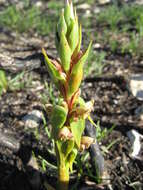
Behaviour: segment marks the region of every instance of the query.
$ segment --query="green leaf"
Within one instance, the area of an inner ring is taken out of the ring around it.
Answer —
[[[78,68],[78,73],[72,73],[70,76],[70,78],[68,88],[67,94],[68,98],[72,96],[78,89],[81,83],[83,76],[83,68],[81,67]]]
[[[79,104],[81,108],[82,107],[85,107],[85,102],[83,98],[79,97],[78,98],[76,102],[76,104]]]
[[[73,53],[78,44],[78,39],[79,35],[78,28],[78,22],[77,18],[74,20],[73,21],[71,24],[71,31],[68,37],[68,42],[72,52]]]
[[[78,73],[78,69],[82,67],[83,67],[84,64],[88,57],[89,53],[92,43],[91,41],[87,49],[77,63],[73,66],[72,73],[74,74]]]
[[[79,31],[78,44],[74,51],[73,55],[72,56],[73,59],[76,58],[76,57],[80,51],[82,39],[82,27],[80,24]]]
[[[73,164],[73,163],[76,157],[78,152],[76,148],[73,148],[71,152],[68,157],[69,166],[71,173],[73,170],[72,168]]]
[[[83,119],[78,119],[80,120],[71,122],[70,127],[71,125],[71,130],[74,137],[74,139],[78,147],[80,148],[80,145],[81,137],[85,127],[85,120]]]
[[[57,163],[60,164],[61,164],[65,162],[64,153],[63,155],[62,149],[63,141],[57,140],[59,141],[55,141],[56,145],[56,149],[57,147],[56,152],[56,156],[58,152],[59,159],[58,157],[57,161],[61,163]]]
[[[62,146],[62,152],[63,152],[65,156],[65,160],[66,159],[72,150],[74,146],[74,141],[72,140],[68,140],[64,142]]]
[[[60,35],[62,31],[63,31],[66,36],[67,31],[67,27],[66,22],[64,16],[64,12],[62,11],[59,21],[57,25],[57,30],[59,35]]]
[[[57,105],[55,106],[54,107],[52,113],[51,119],[52,129],[52,134],[54,138],[58,138],[58,132],[60,128],[62,128],[67,118],[67,116],[68,110],[65,108],[61,106]]]
[[[4,71],[2,70],[0,70],[0,94],[2,94],[2,92],[7,90],[8,84],[8,82]]]
[[[43,49],[42,48],[42,52],[44,56],[45,60],[48,70],[50,76],[56,85],[58,86],[59,81],[60,81],[64,82],[65,80],[65,78],[57,69],[48,57],[45,50]]]
[[[64,33],[64,31],[62,31],[60,37],[59,53],[59,54],[61,61],[61,63],[63,67],[66,72],[69,71],[70,67],[71,55],[71,50],[67,41],[66,37]]]
[[[64,17],[68,28],[69,28],[71,21],[71,13],[70,12],[71,10],[69,5],[67,5],[64,10]]]
[[[80,59],[73,67],[71,74],[69,78],[70,78],[69,82],[68,91],[68,97],[71,97],[78,89],[81,83],[83,76],[83,66],[85,62],[88,57],[89,52],[92,44],[92,42],[90,42],[90,43],[87,50],[85,52]]]

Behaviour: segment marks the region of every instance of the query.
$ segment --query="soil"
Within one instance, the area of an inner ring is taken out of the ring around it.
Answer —
[[[53,148],[51,141],[45,132],[43,121],[40,121],[38,128],[38,137],[30,130],[26,130],[23,118],[30,111],[36,109],[41,111],[45,116],[48,127],[50,130],[49,120],[44,111],[41,99],[42,94],[47,95],[47,102],[50,100],[49,95],[43,85],[43,81],[50,81],[47,71],[43,63],[43,58],[41,52],[41,47],[44,46],[46,47],[49,41],[51,45],[48,49],[48,53],[56,57],[54,46],[48,38],[36,36],[32,38],[25,33],[18,37],[10,31],[2,29],[0,35],[0,54],[4,55],[5,59],[0,56],[0,60],[4,60],[5,62],[0,61],[0,68],[4,69],[10,78],[24,70],[25,73],[22,79],[25,86],[17,90],[9,90],[0,97],[0,137],[5,140],[0,140],[0,190],[45,190],[45,181],[55,187],[56,174],[54,169],[48,165],[45,171],[34,163],[30,163],[33,153],[37,158],[39,165],[41,165],[39,156],[56,166],[56,157],[48,150]],[[106,60],[109,64],[104,67],[103,74],[99,77],[89,77],[84,79],[81,87],[82,97],[87,101],[94,99],[94,110],[92,116],[95,122],[99,121],[102,129],[106,128],[109,129],[114,125],[116,126],[111,133],[100,141],[100,148],[104,157],[107,175],[101,184],[97,184],[95,178],[88,175],[87,167],[83,168],[84,171],[81,178],[77,179],[77,167],[74,167],[75,171],[71,176],[71,180],[70,189],[91,190],[89,189],[110,190],[114,190],[135,189],[139,190],[143,189],[143,150],[141,150],[139,159],[131,157],[132,146],[127,135],[127,131],[134,129],[143,135],[143,122],[136,112],[137,108],[143,105],[143,101],[139,100],[133,96],[129,89],[128,80],[128,75],[132,73],[143,72],[143,67],[139,67],[141,60],[129,56],[131,55],[111,55],[110,49],[107,53]],[[92,173],[95,173],[90,156],[88,162]],[[105,151],[105,147],[108,147],[112,142],[116,142],[109,149]],[[8,57],[12,58],[10,63]],[[26,80],[30,80],[28,85]]]

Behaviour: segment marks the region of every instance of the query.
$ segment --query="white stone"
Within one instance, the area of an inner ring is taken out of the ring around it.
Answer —
[[[111,0],[98,0],[98,1],[100,5],[104,5],[111,2]]]
[[[35,3],[35,6],[40,7],[42,7],[43,3],[40,1],[39,1]]]
[[[100,8],[96,6],[93,10],[94,13],[96,14],[101,12],[101,9]]]
[[[25,128],[28,129],[33,129],[38,127],[41,120],[42,120],[42,116],[43,116],[41,111],[37,110],[34,110],[30,112],[25,116],[24,115],[23,120],[25,124]]]
[[[101,48],[101,44],[97,43],[95,43],[93,47],[96,49],[97,49]]]
[[[78,9],[90,9],[90,5],[86,3],[82,4],[81,3],[78,7]]]
[[[129,79],[129,85],[131,93],[139,100],[143,100],[143,74],[132,74]]]
[[[143,4],[143,0],[136,0],[135,3],[141,5]]]
[[[143,139],[143,135],[139,134],[136,130],[131,130],[127,132],[127,136],[128,136],[132,145],[132,151],[131,156],[134,158],[139,158],[139,154],[141,149],[141,142],[140,141],[142,137]]]

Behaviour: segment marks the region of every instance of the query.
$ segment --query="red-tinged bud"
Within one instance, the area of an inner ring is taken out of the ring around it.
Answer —
[[[81,137],[81,141],[80,150],[83,151],[84,149],[88,149],[89,148],[92,143],[93,145],[94,139],[92,138],[87,136],[83,136]]]
[[[73,138],[73,136],[71,132],[68,127],[65,126],[59,130],[58,138],[64,141],[67,140],[69,140]]]

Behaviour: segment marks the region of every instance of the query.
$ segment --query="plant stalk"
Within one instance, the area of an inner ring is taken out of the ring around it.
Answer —
[[[69,167],[67,167],[62,164],[59,166],[58,175],[58,190],[68,190],[69,180]]]

